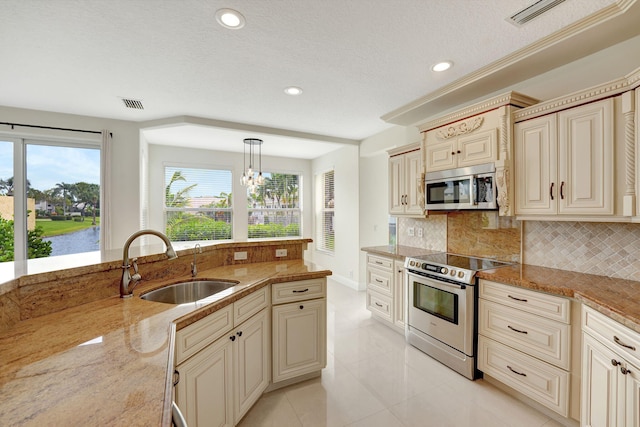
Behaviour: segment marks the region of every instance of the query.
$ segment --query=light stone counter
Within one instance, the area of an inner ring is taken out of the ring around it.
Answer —
[[[169,426],[171,422],[170,412],[173,364],[173,337],[175,331],[240,298],[271,283],[326,277],[332,273],[298,259],[287,261],[232,265],[203,269],[198,275],[198,279],[212,278],[238,280],[239,284],[232,288],[232,294],[207,300],[207,304],[172,305],[141,300],[138,296],[145,291],[168,284],[191,279],[188,275],[168,280],[157,280],[145,282],[135,289],[135,297],[127,299],[112,296],[53,313],[25,320],[0,333],[0,425],[101,425],[158,425]]]

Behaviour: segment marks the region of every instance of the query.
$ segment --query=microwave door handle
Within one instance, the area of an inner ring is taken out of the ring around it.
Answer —
[[[471,185],[472,187],[470,193],[470,203],[473,207],[474,206],[478,204],[477,199],[477,184],[478,178],[477,180],[477,175],[473,175],[472,177],[471,175]]]

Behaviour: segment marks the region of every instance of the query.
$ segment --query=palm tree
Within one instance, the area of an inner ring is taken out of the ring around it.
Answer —
[[[93,208],[93,220],[92,225],[96,225],[96,208],[98,207],[99,199],[100,188],[98,184],[91,184],[84,182],[80,182],[75,185],[77,195],[77,202],[82,204],[81,212],[82,220],[84,220],[84,212],[87,207],[90,206]]]
[[[67,195],[71,193],[73,190],[74,186],[75,185],[62,182],[61,183],[57,183],[53,193],[57,195],[60,194],[62,195],[63,213],[66,216],[67,213],[66,208]]]
[[[169,183],[165,189],[165,205],[168,207],[183,207],[187,205],[189,201],[188,192],[197,186],[197,183],[188,186],[182,189],[177,191],[175,194],[171,193],[171,187],[175,182],[180,181],[185,181],[186,183],[186,178],[183,176],[181,171],[175,171],[172,176]]]

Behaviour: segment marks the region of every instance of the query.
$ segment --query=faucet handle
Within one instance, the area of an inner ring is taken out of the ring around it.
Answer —
[[[138,272],[137,258],[133,258],[132,261],[132,265],[134,272],[134,274],[138,274],[139,270]]]

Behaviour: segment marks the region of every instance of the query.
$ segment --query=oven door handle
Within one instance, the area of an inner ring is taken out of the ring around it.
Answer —
[[[431,287],[442,288],[446,288],[458,290],[466,290],[467,285],[463,283],[456,283],[445,281],[436,277],[429,276],[425,276],[416,272],[409,270],[407,274],[417,279],[420,279],[419,284],[423,284],[427,286],[433,285],[434,284],[438,286],[433,286]],[[431,284],[424,283],[424,280],[430,280]]]

